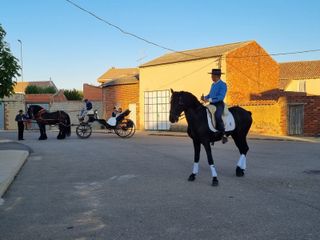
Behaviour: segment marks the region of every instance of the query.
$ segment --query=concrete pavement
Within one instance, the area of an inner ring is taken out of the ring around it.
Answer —
[[[32,151],[29,147],[19,142],[14,141],[5,139],[0,139],[0,199],[6,191],[25,162]],[[281,136],[276,136],[254,135],[249,135],[248,138],[254,140],[262,140],[285,141],[298,141],[314,143],[320,143],[320,138],[310,137],[303,137]],[[174,132],[152,131],[139,132],[144,133],[147,135],[164,136],[187,137],[187,134],[184,132]]]

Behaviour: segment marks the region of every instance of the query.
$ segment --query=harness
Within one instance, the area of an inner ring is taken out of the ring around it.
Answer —
[[[35,116],[35,119],[37,120],[40,119],[38,120],[43,120],[42,115],[47,111],[45,109],[41,109]]]
[[[59,121],[57,122],[62,123],[61,120],[61,111],[58,111],[59,114],[58,119],[45,119],[41,116],[48,111],[44,110],[46,109],[41,109],[35,116],[35,120],[39,121],[45,124],[49,123],[49,121]]]

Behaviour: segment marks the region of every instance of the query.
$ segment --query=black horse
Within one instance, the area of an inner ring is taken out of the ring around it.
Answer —
[[[212,156],[210,143],[213,143],[222,139],[222,134],[219,132],[213,132],[209,129],[206,108],[199,102],[195,96],[188,92],[181,91],[179,92],[175,92],[171,89],[172,94],[171,99],[170,115],[169,119],[171,123],[178,122],[180,116],[184,111],[188,126],[187,130],[189,137],[193,139],[194,153],[194,162],[192,174],[188,178],[189,181],[194,181],[198,172],[201,143],[206,150],[208,162],[210,166],[212,175],[212,185],[217,187],[218,183],[217,175]],[[226,133],[227,137],[231,135],[235,143],[239,150],[241,155],[236,168],[236,176],[240,177],[244,176],[244,172],[246,168],[246,155],[249,149],[246,138],[252,123],[251,112],[237,106],[228,109],[232,113],[235,120],[235,129]]]
[[[65,139],[66,136],[70,136],[71,134],[71,129],[70,118],[68,114],[63,111],[49,112],[40,106],[38,105],[30,105],[27,111],[29,118],[36,120],[40,130],[40,135],[39,140],[46,140],[47,138],[45,125],[54,125],[58,124],[59,128],[59,133],[57,137],[57,139]]]

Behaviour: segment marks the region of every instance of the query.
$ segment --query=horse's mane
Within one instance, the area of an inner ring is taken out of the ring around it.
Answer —
[[[29,108],[34,108],[32,109],[40,110],[44,108],[39,105],[29,105]]]
[[[180,93],[182,94],[183,98],[184,104],[191,107],[199,107],[201,105],[202,107],[202,105],[198,99],[191,93],[186,91],[181,91]]]

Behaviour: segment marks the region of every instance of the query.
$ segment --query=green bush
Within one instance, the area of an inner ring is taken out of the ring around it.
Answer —
[[[83,96],[83,95],[82,91],[76,90],[77,89],[74,89],[70,90],[64,90],[64,94],[68,100],[82,100]]]
[[[34,85],[30,85],[26,87],[25,92],[27,94],[52,94],[56,93],[56,90],[53,86],[41,87]]]

